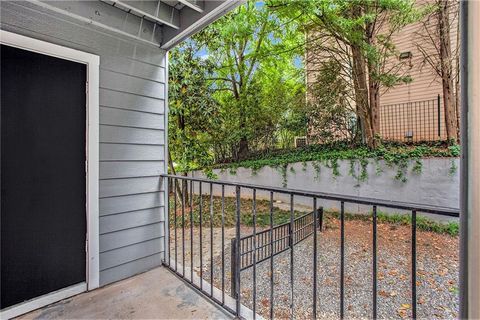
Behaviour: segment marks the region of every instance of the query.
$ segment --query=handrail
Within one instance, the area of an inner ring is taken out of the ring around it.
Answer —
[[[272,255],[275,256],[290,249],[290,245],[296,245],[309,237],[314,231],[309,232],[298,235],[298,233],[308,227],[312,226],[312,231],[314,227],[322,228],[323,213],[317,220],[317,226],[313,226],[315,219],[314,214],[317,214],[313,211],[312,211],[294,219],[294,228],[298,222],[310,216],[312,217],[312,221],[305,226],[292,231],[290,229],[291,223],[287,222],[277,225],[270,229],[266,229],[254,234],[253,233],[240,237],[240,242],[248,242],[248,239],[256,238],[255,240],[262,237],[265,234],[271,234],[275,235],[277,230],[284,228],[287,228],[287,236],[277,239],[272,238],[272,239],[267,238],[267,243],[256,243],[257,247],[253,250],[252,248],[245,250],[245,247],[240,244],[240,261],[235,261],[235,257],[232,253],[231,258],[232,263],[240,263],[240,272],[253,266],[253,259],[251,258],[253,251],[257,255],[256,264],[260,263],[269,259]],[[273,243],[281,242],[281,241],[288,238],[288,243],[283,248],[281,247],[273,250],[273,252],[260,252],[263,248],[267,248]],[[236,238],[231,239],[232,247],[236,247]],[[245,260],[244,257],[248,255],[250,255]]]
[[[250,189],[254,189],[286,194],[292,194],[297,196],[314,197],[327,200],[331,200],[365,205],[375,205],[381,207],[385,207],[403,210],[421,212],[453,217],[459,217],[460,211],[459,209],[455,208],[427,205],[388,200],[354,196],[350,196],[321,192],[309,191],[279,187],[271,187],[260,185],[234,182],[191,177],[166,174],[162,174],[161,177],[168,178],[173,178],[177,179],[217,184],[228,186],[237,187],[237,186]]]
[[[297,264],[294,251],[298,250],[295,245],[296,230],[295,196],[310,198],[313,212],[313,228],[312,268],[313,272],[312,291],[312,310],[315,318],[317,314],[318,278],[318,234],[317,225],[324,209],[321,199],[340,202],[339,218],[340,242],[339,284],[340,290],[340,318],[344,318],[345,312],[346,262],[349,256],[346,250],[346,210],[345,203],[350,203],[371,206],[372,292],[372,318],[377,319],[378,303],[378,214],[377,207],[386,207],[410,211],[411,223],[410,259],[411,315],[414,320],[417,316],[417,257],[417,220],[419,212],[431,213],[444,216],[459,217],[458,209],[368,198],[299,190],[225,181],[218,181],[201,178],[163,174],[161,179],[165,179],[164,184],[173,183],[173,188],[168,187],[166,207],[166,233],[172,236],[172,242],[165,237],[165,246],[167,253],[165,264],[178,275],[230,312],[241,318],[244,314],[242,304],[241,275],[243,259],[247,259],[247,268],[251,263],[252,271],[252,291],[251,301],[253,318],[255,319],[257,302],[257,263],[268,260],[263,258],[268,255],[270,263],[269,273],[270,291],[269,317],[275,319],[274,304],[280,303],[274,299],[275,284],[275,269],[274,256],[280,251],[284,252],[289,251],[290,316],[294,319],[295,309],[295,301],[294,297],[295,279],[294,266]],[[230,249],[225,243],[225,192],[226,186],[235,188],[235,238],[231,239]],[[274,194],[290,194],[290,223],[282,224],[280,237],[275,236],[274,214]],[[268,232],[256,231],[257,219],[257,190],[269,193],[269,217],[270,227]],[[214,271],[214,242],[218,241],[219,236],[214,236],[214,217],[221,218],[221,267],[221,279],[217,276],[220,270]],[[225,284],[225,250],[230,250],[230,296],[234,303],[234,307],[227,303]],[[253,219],[253,236],[242,244],[242,218],[249,214]],[[198,249],[194,249],[194,195],[199,195],[195,210],[198,214]],[[252,191],[252,208],[242,208],[242,188]],[[214,207],[214,186],[221,186],[221,208]],[[220,294],[214,294],[214,284],[215,274],[221,282]],[[186,251],[186,227],[190,228],[190,255]],[[210,243],[210,262],[204,260],[203,251]],[[196,264],[199,268],[200,282],[195,282],[193,271]],[[186,273],[185,263],[190,256],[190,277]],[[204,238],[202,228],[209,228],[210,240]],[[192,254],[193,250],[199,250],[199,261],[195,262]],[[173,208],[173,226],[170,222],[170,203]],[[304,223],[298,231],[309,233]],[[203,274],[204,266],[208,266],[210,270],[209,275]],[[205,192],[210,199],[207,205],[203,196]],[[173,247],[171,260],[170,242]],[[278,248],[279,240],[283,244]],[[199,189],[193,188],[196,183]],[[207,219],[203,219],[204,215],[208,215]],[[169,227],[173,227],[173,235]],[[203,191],[201,186],[207,186]]]

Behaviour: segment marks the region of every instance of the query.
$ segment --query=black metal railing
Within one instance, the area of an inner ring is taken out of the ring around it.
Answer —
[[[290,249],[295,245],[306,239],[314,233],[315,219],[318,228],[321,230],[323,222],[323,211],[320,207],[316,212],[310,212],[294,219],[293,228],[294,228],[292,233],[292,225],[288,222],[267,229],[260,232],[247,235],[240,238],[240,244],[237,246],[236,238],[231,238],[231,254],[230,258],[231,264],[231,293],[237,292],[235,279],[236,275],[237,265],[240,264],[239,268],[241,272],[269,259]],[[239,255],[241,261],[237,261],[237,247],[240,252]]]
[[[379,111],[380,133],[383,140],[410,142],[427,141],[438,141],[447,139],[446,132],[444,111],[441,102],[441,96],[439,95],[435,98],[421,101],[417,101],[394,104],[380,106]]]
[[[319,208],[317,213],[311,212],[294,219],[294,230],[292,235],[291,230],[291,224],[288,222],[274,226],[273,230],[267,229],[254,234],[245,235],[240,238],[240,262],[235,261],[236,257],[233,249],[231,254],[232,268],[235,268],[236,264],[240,263],[240,270],[242,271],[252,267],[256,263],[263,262],[271,257],[279,254],[287,250],[292,246],[308,238],[314,231],[314,213],[319,217],[317,226],[321,229],[322,223],[323,211]],[[237,248],[236,238],[231,238],[231,248]],[[256,245],[254,248],[254,241]],[[254,251],[256,254],[254,258]]]
[[[341,195],[238,183],[170,175],[163,175],[163,183],[167,183],[169,197],[166,206],[166,250],[165,265],[199,291],[234,315],[245,318],[255,318],[257,313],[257,269],[269,261],[269,311],[264,317],[274,318],[276,303],[274,299],[275,281],[275,271],[274,256],[280,252],[289,252],[289,273],[288,277],[290,286],[288,306],[290,317],[294,319],[294,289],[297,280],[294,273],[296,246],[311,238],[312,242],[311,262],[313,271],[311,287],[305,287],[305,283],[301,284],[303,289],[311,292],[312,318],[319,317],[317,293],[324,288],[318,285],[319,252],[318,241],[319,228],[313,227],[318,225],[323,212],[323,203],[339,203],[339,214],[338,212],[340,241],[337,249],[340,256],[338,269],[339,279],[339,301],[338,314],[341,319],[346,316],[345,299],[346,279],[345,275],[346,263],[346,235],[345,231],[346,205],[361,205],[372,214],[371,236],[372,254],[371,265],[372,279],[371,288],[372,310],[371,317],[376,319],[378,308],[378,242],[377,238],[378,212],[379,208],[396,209],[411,215],[410,261],[411,318],[417,318],[417,214],[429,214],[450,217],[458,217],[459,213],[457,209]],[[289,221],[275,225],[276,214],[274,195],[288,196],[289,200]],[[250,312],[243,305],[246,300],[241,287],[241,271],[248,268],[252,273]],[[299,216],[295,208],[295,197],[307,198],[311,199],[311,207],[307,214]],[[227,267],[227,250],[233,251],[229,278],[226,274]],[[232,231],[234,238],[231,242],[231,249],[225,241],[226,233]],[[260,216],[269,228],[259,230],[257,224]],[[232,281],[231,287],[226,285],[226,281]],[[204,251],[208,251],[205,262]],[[262,212],[259,211],[259,205],[263,206]],[[188,234],[191,241],[185,241]],[[263,196],[259,200],[259,192]],[[265,214],[269,216],[265,222]]]

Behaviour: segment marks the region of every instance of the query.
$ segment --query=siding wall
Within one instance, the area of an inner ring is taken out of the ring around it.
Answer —
[[[165,149],[165,52],[157,48],[135,43],[109,34],[90,25],[80,23],[55,13],[47,11],[33,4],[21,2],[2,2],[0,3],[1,15],[1,29],[95,54],[100,55],[100,189],[99,193],[100,221],[100,284],[104,285],[147,270],[159,265],[163,256],[164,235],[163,226],[163,192],[161,188],[159,176],[165,169],[164,157]]]
[[[437,18],[433,17],[405,26],[402,30],[392,36],[392,40],[398,52],[410,52],[413,56],[405,61],[399,74],[411,76],[411,83],[398,85],[392,88],[383,90],[381,97],[380,120],[382,137],[393,140],[402,140],[407,132],[413,133],[413,140],[417,141],[443,139],[447,139],[444,114],[443,99],[440,105],[440,114],[437,110],[437,95],[443,96],[442,79],[425,59],[419,48],[425,51],[427,55],[433,57],[434,61],[439,62],[438,51],[428,37],[437,35]],[[452,53],[458,52],[457,32],[458,28],[458,19],[453,8],[450,13],[450,37]],[[416,0],[417,7],[435,3],[430,0]],[[398,64],[398,57],[393,57],[390,61],[394,64]],[[429,32],[425,30],[424,22],[428,22]],[[437,135],[438,125],[437,120],[440,120],[439,134]],[[456,66],[453,62],[454,76],[456,72]],[[436,39],[436,47],[440,39]]]
[[[412,56],[411,59],[407,59],[404,66],[399,74],[412,76],[412,82],[408,84],[399,85],[389,89],[384,89],[381,99],[381,104],[386,105],[435,99],[438,94],[443,95],[441,79],[427,61],[424,61],[424,57],[419,49],[419,45],[429,56],[437,57],[433,60],[439,61],[437,50],[428,38],[430,36],[435,37],[437,34],[436,30],[437,24],[436,17],[432,17],[429,21],[429,28],[430,32],[426,32],[423,24],[427,19],[407,25],[400,31],[392,35],[392,40],[395,45],[395,49],[399,52],[411,52]],[[455,10],[452,9],[450,16],[451,29],[450,34],[452,53],[457,52],[458,42],[457,44],[458,18],[455,14]],[[429,5],[433,5],[435,1],[429,0],[416,0],[417,7]],[[398,64],[398,58],[394,57],[391,62]],[[439,39],[436,39],[437,46]]]

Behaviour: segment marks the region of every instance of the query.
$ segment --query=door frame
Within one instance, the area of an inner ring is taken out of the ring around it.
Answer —
[[[50,56],[85,64],[87,68],[86,99],[86,165],[86,215],[87,223],[86,246],[86,283],[81,283],[49,293],[1,310],[0,318],[5,319],[17,316],[49,304],[85,291],[94,289],[99,287],[99,64],[100,60],[99,56],[32,38],[6,31],[0,29],[0,44],[6,45]]]

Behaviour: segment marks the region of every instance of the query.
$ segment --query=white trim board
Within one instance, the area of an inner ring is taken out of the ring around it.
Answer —
[[[205,27],[213,22],[217,19],[235,8],[240,5],[246,2],[248,0],[224,0],[224,2],[206,14],[174,36],[161,45],[160,48],[168,51],[188,37],[201,30]]]
[[[162,183],[164,200],[163,216],[162,218],[164,222],[164,236],[165,234],[164,245],[163,262],[166,262],[167,257],[167,253],[170,249],[170,244],[169,219],[169,196],[168,191],[170,187],[169,186],[168,178],[160,177]],[[169,106],[168,93],[169,88],[168,81],[165,81],[164,92],[164,123],[165,137],[168,137]],[[164,58],[164,65],[165,79],[169,79],[169,52],[167,51]],[[164,161],[163,173],[168,174],[168,161]],[[168,138],[164,146],[164,154],[168,156]]]
[[[2,310],[0,313],[0,319],[10,319],[29,312],[42,307],[76,295],[86,291],[87,290],[87,286],[85,282],[78,284],[46,294],[36,298],[32,299],[20,304],[12,306]]]
[[[68,297],[67,294],[73,295],[87,290],[91,290],[99,287],[99,209],[98,201],[99,197],[99,61],[99,56],[16,34],[2,30],[0,30],[0,43],[6,45],[47,55],[84,64],[87,66],[87,75],[86,92],[87,96],[86,117],[87,126],[86,139],[86,172],[86,196],[87,242],[86,247],[87,251],[86,258],[86,283],[80,284],[65,288],[8,308],[1,312],[1,319],[17,316],[43,306]],[[83,291],[77,291],[82,287]]]

